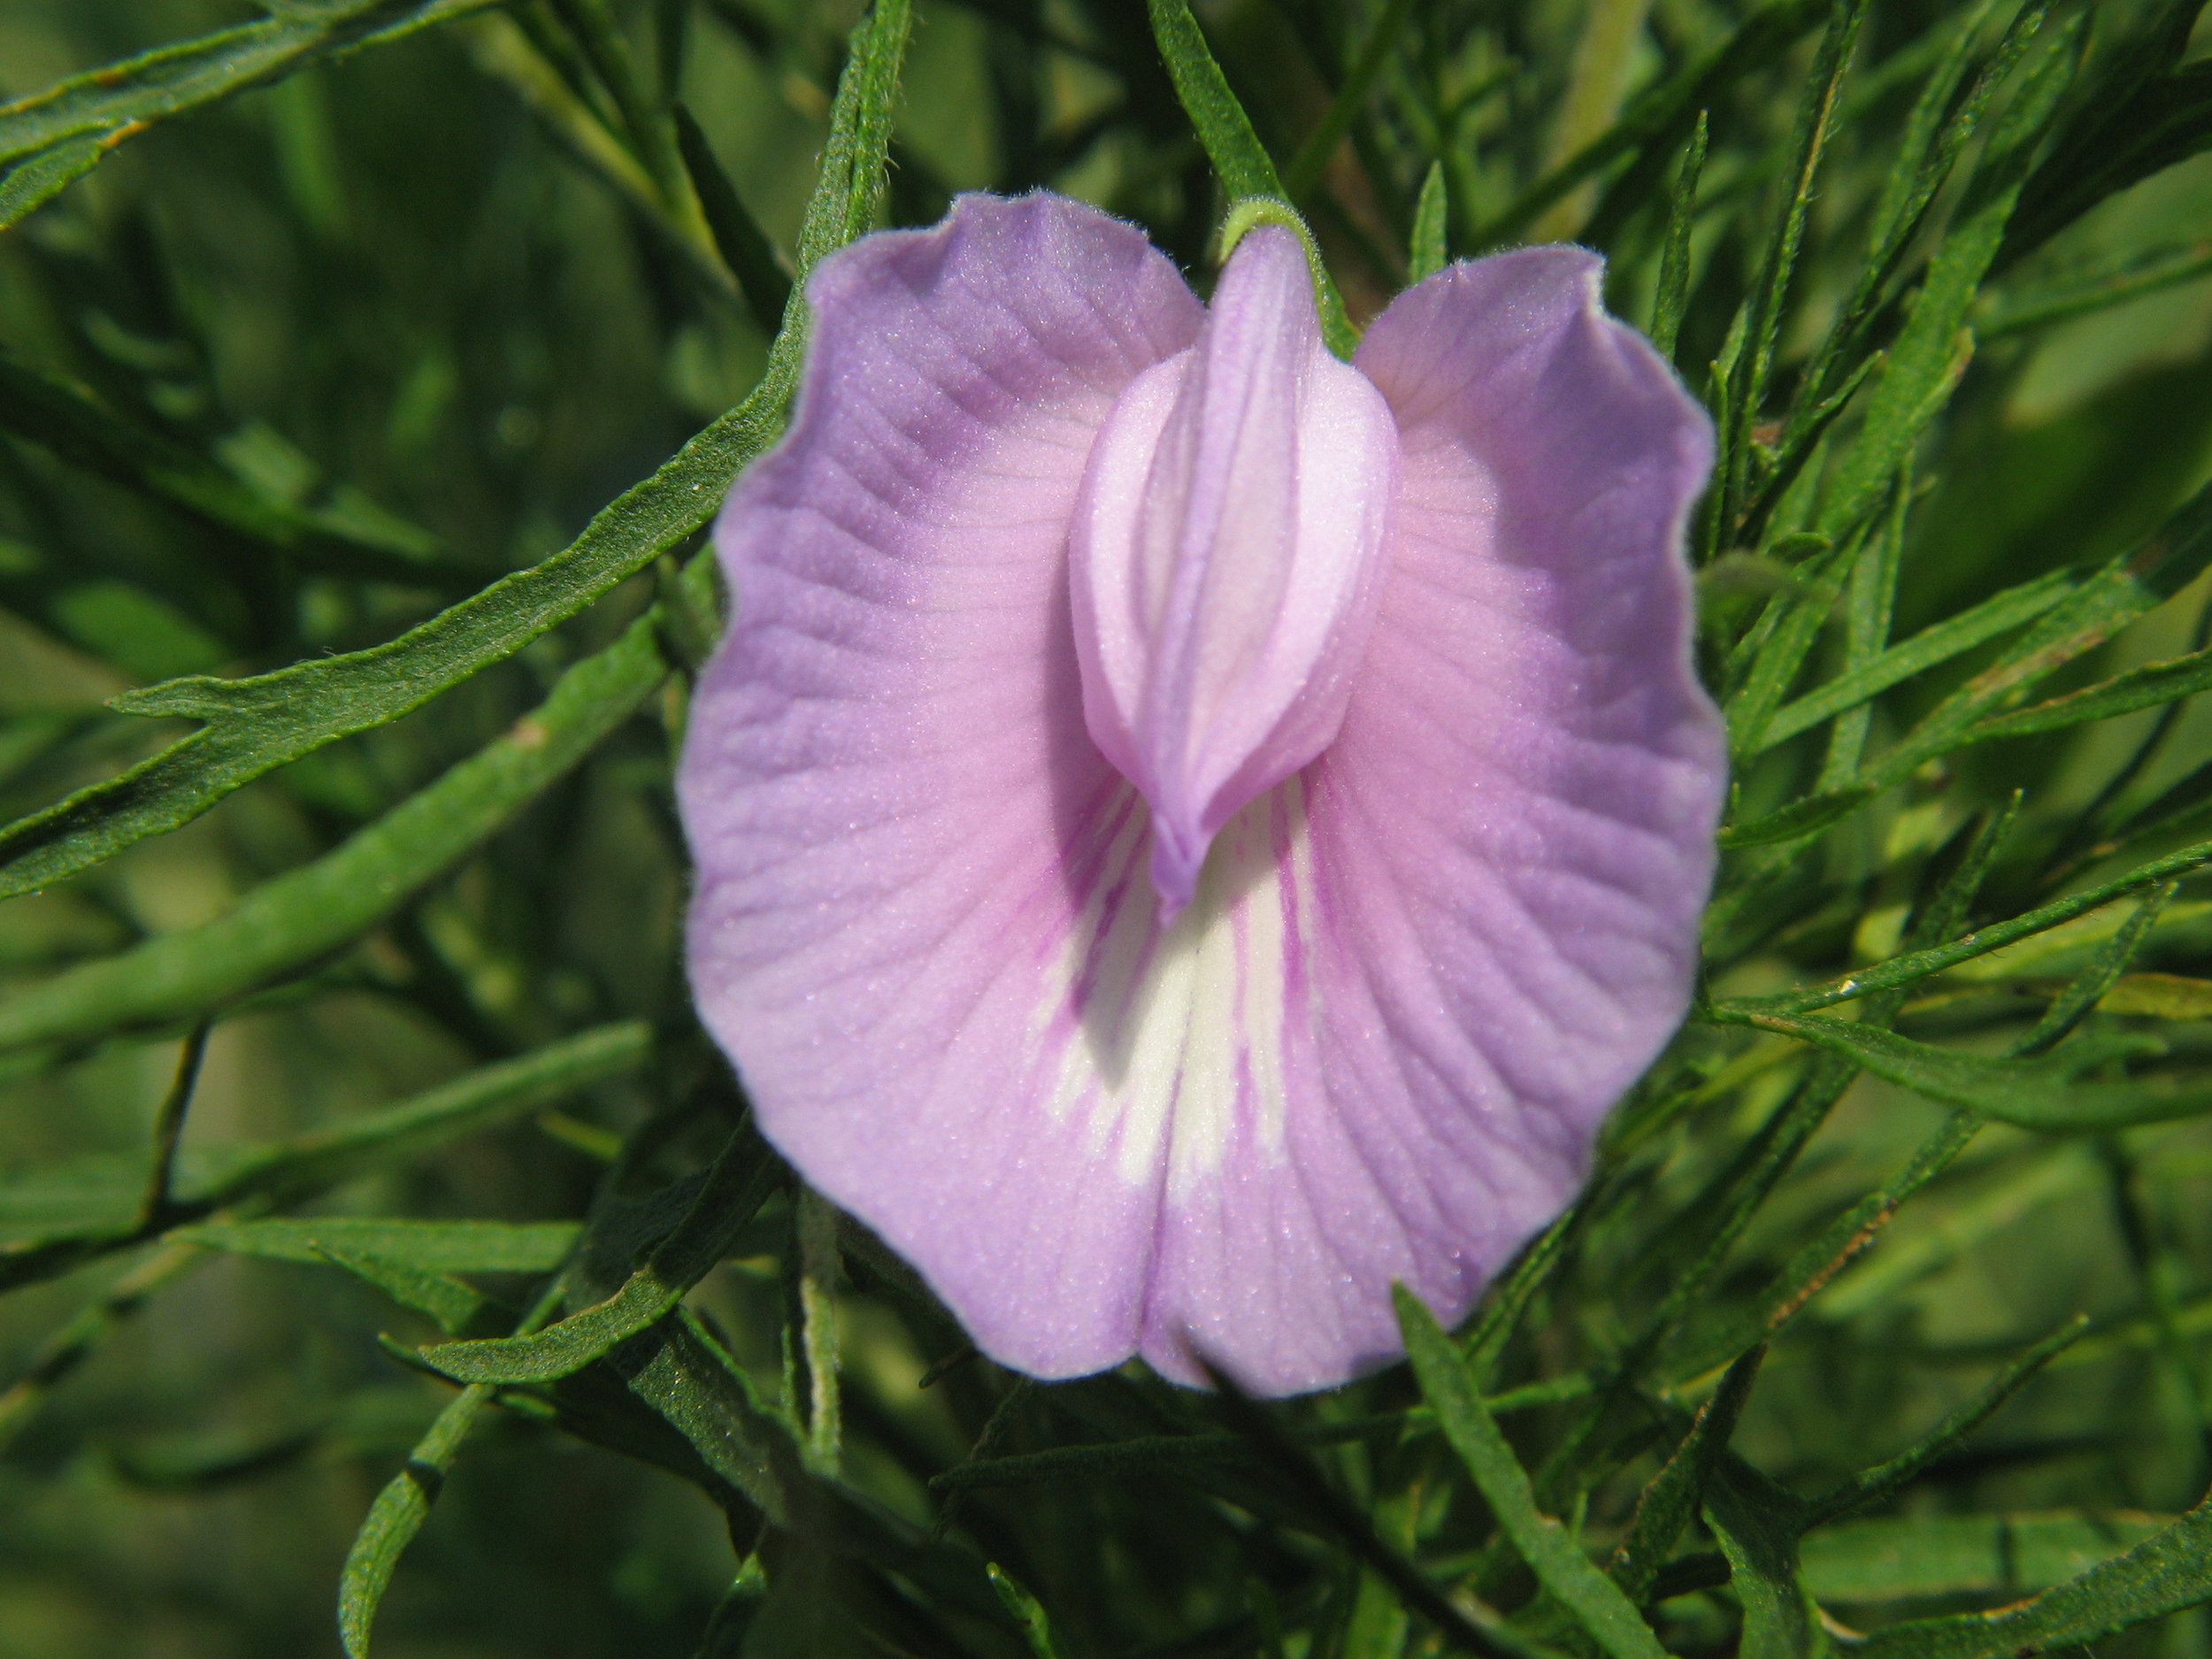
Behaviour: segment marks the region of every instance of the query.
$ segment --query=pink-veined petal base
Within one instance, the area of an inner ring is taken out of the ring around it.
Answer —
[[[1400,297],[1357,358],[1394,412],[1402,457],[1376,619],[1333,746],[1221,828],[1187,906],[1160,933],[1146,804],[1087,734],[1064,550],[1092,440],[1133,379],[1193,343],[1204,315],[1171,267],[1131,228],[1059,197],[964,198],[937,230],[871,237],[825,264],[810,286],[817,329],[793,431],[740,482],[718,529],[736,618],[695,701],[680,791],[699,871],[689,958],[702,1016],[738,1064],[766,1133],[817,1186],[915,1263],[989,1355],[1037,1376],[1080,1375],[1141,1352],[1167,1375],[1198,1380],[1198,1355],[1270,1394],[1327,1386],[1397,1354],[1387,1286],[1402,1279],[1448,1320],[1575,1188],[1597,1119],[1666,1039],[1686,1002],[1722,779],[1717,720],[1690,672],[1680,524],[1708,465],[1705,422],[1648,347],[1597,310],[1592,256],[1541,249],[1452,269]]]

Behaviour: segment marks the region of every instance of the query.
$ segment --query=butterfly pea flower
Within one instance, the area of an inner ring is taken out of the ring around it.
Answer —
[[[1238,242],[1207,305],[1137,229],[1064,196],[962,197],[936,228],[872,234],[822,263],[807,287],[814,330],[790,430],[735,486],[715,532],[735,618],[698,683],[678,784],[696,868],[687,961],[702,1018],[738,1067],[764,1133],[812,1185],[912,1262],[990,1357],[1041,1379],[1087,1374],[1141,1355],[1166,1377],[1202,1383],[1210,1366],[1266,1394],[1330,1386],[1397,1356],[1394,1280],[1451,1322],[1580,1184],[1599,1120],[1663,1045],[1686,1010],[1724,776],[1720,726],[1692,669],[1684,522],[1711,463],[1709,423],[1651,346],[1600,307],[1598,257],[1571,247],[1533,247],[1447,268],[1397,296],[1346,364],[1325,349],[1300,238],[1264,223]]]

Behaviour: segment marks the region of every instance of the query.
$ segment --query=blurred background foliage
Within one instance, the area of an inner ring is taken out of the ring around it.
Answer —
[[[65,821],[31,816],[190,733],[188,702],[106,703],[177,675],[248,676],[376,646],[549,554],[762,380],[858,6],[836,0],[523,0],[501,7],[295,0],[270,27],[394,29],[157,119],[31,133],[42,104],[0,110],[0,820],[15,895],[0,906],[0,1656],[247,1659],[334,1653],[341,1565],[357,1604],[413,1523],[354,1542],[380,1490],[435,1496],[375,1624],[380,1655],[1382,1654],[1611,1650],[1574,1581],[1493,1536],[1513,1494],[1472,1483],[1405,1366],[1328,1397],[1261,1410],[1126,1377],[1036,1389],[977,1360],[894,1261],[802,1195],[739,1133],[714,1175],[687,1305],[558,1385],[504,1384],[443,1479],[418,1444],[456,1395],[408,1359],[437,1329],[488,1333],[465,1281],[519,1309],[591,1215],[572,1308],[612,1291],[740,1124],[741,1098],[689,1020],[676,951],[684,863],[667,785],[685,669],[710,621],[678,570],[700,520],[609,518],[625,580],[365,717],[173,827],[42,864],[130,803],[113,792]],[[1462,1343],[1550,1512],[1685,1653],[1804,1654],[1893,1625],[1885,1655],[2039,1650],[2212,1655],[2208,1599],[2212,1531],[2181,1535],[2184,1561],[2021,1625],[1899,1624],[2014,1602],[2127,1548],[2202,1498],[2212,1471],[2212,1136],[2206,1130],[2212,917],[2190,852],[2079,918],[1854,1005],[1904,1045],[1789,1029],[1786,992],[2119,879],[2201,835],[2212,722],[2185,699],[2205,683],[2212,349],[2212,26],[2172,0],[2024,5],[1943,0],[1233,0],[1197,16],[1358,319],[1374,313],[1429,250],[1573,235],[1607,250],[1613,308],[1662,336],[1721,422],[1724,478],[1699,527],[1703,649],[1739,739],[1737,833],[1711,933],[1712,1004],[1616,1119],[1593,1191]],[[1202,283],[1225,196],[1137,0],[923,0],[902,70],[879,223],[928,224],[958,189],[1062,188],[1138,220]],[[318,946],[210,968],[240,937],[204,928],[365,833],[470,755],[565,741],[541,705],[564,672],[637,640],[667,658],[578,750]],[[125,91],[166,72],[133,55],[264,17],[218,0],[0,0],[0,93],[17,97],[116,61]],[[1924,628],[1960,618],[1944,649],[1813,716],[1805,699]],[[1791,1506],[1916,1447],[1797,1548]],[[712,1371],[728,1398],[652,1393],[656,1363]],[[515,1225],[367,1235],[330,1217]],[[1609,1553],[1626,1537],[1669,1561],[1655,1583]],[[2103,701],[2014,718],[2028,692]]]

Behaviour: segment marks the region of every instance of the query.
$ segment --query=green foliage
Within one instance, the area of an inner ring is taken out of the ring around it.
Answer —
[[[529,1655],[1486,1656],[2198,1655],[2212,1630],[2212,23],[2193,0],[288,0],[265,7],[21,0],[0,24],[0,1654],[280,1655]],[[958,188],[1069,188],[1141,224],[1204,285],[1226,239],[1263,219],[1304,238],[1336,350],[1406,282],[1530,234],[1571,234],[1607,254],[1609,292],[1709,401],[1721,454],[1695,526],[1701,664],[1726,710],[1736,772],[1694,1018],[1609,1120],[1589,1184],[1454,1337],[1403,1299],[1409,1361],[1323,1398],[1266,1404],[1122,1373],[1043,1385],[993,1368],[904,1265],[783,1168],[690,1013],[676,952],[685,866],[669,787],[687,689],[728,604],[700,543],[729,482],[783,431],[805,348],[807,273],[871,227],[932,222]]]

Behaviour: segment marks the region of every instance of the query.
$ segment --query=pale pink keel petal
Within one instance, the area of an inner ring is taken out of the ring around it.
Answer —
[[[1172,266],[1130,227],[1060,197],[964,198],[936,231],[872,236],[825,263],[809,285],[816,325],[793,430],[736,488],[717,532],[735,600],[733,626],[697,690],[679,785],[698,872],[688,960],[702,1017],[738,1064],[766,1133],[825,1193],[869,1222],[921,1268],[989,1353],[1041,1375],[1074,1374],[1119,1362],[1133,1348],[1156,1211],[1155,1181],[1128,1179],[1089,1117],[1047,1109],[1036,1030],[1045,981],[1062,966],[1079,874],[1125,787],[1085,734],[1066,601],[1065,537],[1090,442],[1115,397],[1136,373],[1190,344],[1202,312]]]
[[[1312,760],[1335,738],[1373,619],[1398,447],[1391,416],[1370,381],[1323,346],[1306,258],[1294,234],[1265,226],[1245,236],[1225,269],[1197,343],[1137,378],[1118,401],[1093,450],[1070,543],[1074,621],[1087,727],[1102,750],[1142,792],[1153,812],[1152,879],[1168,918],[1190,901],[1210,843],[1233,812]]]
[[[1689,579],[1679,551],[1684,521],[1710,465],[1707,419],[1647,344],[1599,310],[1594,256],[1544,247],[1451,268],[1403,296],[1370,328],[1356,361],[1387,398],[1400,426],[1401,469],[1381,607],[1337,742],[1276,799],[1290,822],[1294,904],[1282,987],[1293,1011],[1279,1136],[1232,1134],[1212,1174],[1169,1204],[1148,1305],[1146,1353],[1171,1370],[1184,1342],[1217,1355],[1254,1385],[1282,1390],[1325,1383],[1398,1353],[1387,1285],[1402,1279],[1448,1321],[1462,1315],[1496,1269],[1573,1194],[1598,1121],[1676,1027],[1686,1006],[1724,776],[1720,725],[1691,669]]]

